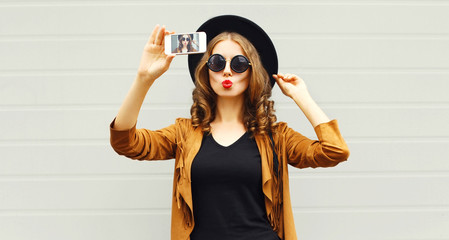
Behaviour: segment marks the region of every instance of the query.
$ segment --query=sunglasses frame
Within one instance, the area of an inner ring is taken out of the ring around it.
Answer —
[[[192,39],[183,37],[182,36],[181,41],[192,41],[190,40]]]
[[[248,58],[242,55],[235,55],[231,60],[226,60],[226,58],[220,54],[212,54],[209,58],[207,62],[206,63],[207,68],[214,72],[219,72],[223,70],[226,66],[226,63],[229,61],[231,62],[230,65],[231,69],[235,72],[238,73],[242,73],[246,71],[251,65],[251,63]],[[244,71],[236,71],[233,67],[232,63],[237,57],[242,57],[246,60],[248,64]],[[218,56],[225,61],[225,62],[224,66],[220,69],[218,70],[214,70],[210,68],[210,61],[213,56]]]

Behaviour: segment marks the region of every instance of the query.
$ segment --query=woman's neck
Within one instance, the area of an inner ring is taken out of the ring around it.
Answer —
[[[217,123],[243,123],[244,98],[242,97],[236,97],[230,98],[222,97],[218,97],[217,102],[214,122]]]
[[[211,129],[214,139],[220,144],[224,146],[228,146],[233,143],[238,139],[245,133],[246,129],[245,125],[243,122],[243,116],[244,102],[243,97],[239,98],[218,98],[214,121],[211,124]]]

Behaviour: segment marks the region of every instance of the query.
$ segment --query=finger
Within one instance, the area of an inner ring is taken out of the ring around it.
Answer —
[[[293,74],[291,74],[291,81],[296,81],[300,79],[297,75]]]
[[[165,36],[165,26],[162,26],[157,33],[156,39],[155,40],[155,44],[157,45],[161,45]]]
[[[159,24],[157,24],[154,28],[152,32],[148,41],[150,44],[154,44],[155,39],[158,31],[159,29]]]
[[[280,86],[280,79],[278,77],[274,77],[277,84]]]
[[[161,44],[165,49],[165,36],[167,36],[167,31],[164,32],[164,38],[163,36]]]
[[[165,34],[162,42],[162,45],[165,46],[165,36],[174,34],[176,32],[172,31],[170,32],[169,30],[165,30]]]
[[[282,88],[284,84],[284,83],[283,79],[279,77],[279,75],[278,73],[276,77],[274,77],[276,81],[280,88]]]
[[[167,62],[170,64],[173,59],[176,55],[174,54],[169,54],[171,55],[167,55]]]
[[[166,69],[165,71],[169,68],[171,63],[173,59],[176,55],[172,54],[168,55],[166,55],[165,64],[165,69]]]
[[[295,81],[299,79],[299,77],[297,75],[293,74],[292,75],[291,79],[292,77],[292,81]]]
[[[285,86],[285,82],[281,79],[277,78],[279,79],[276,79],[276,82],[279,88],[282,92],[284,92]]]
[[[295,75],[293,74],[287,73],[285,79],[284,80],[288,82],[295,81]]]

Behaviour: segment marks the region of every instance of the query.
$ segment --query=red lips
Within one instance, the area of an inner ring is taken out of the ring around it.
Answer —
[[[222,83],[223,87],[226,88],[230,88],[233,84],[233,82],[229,80],[224,80]]]

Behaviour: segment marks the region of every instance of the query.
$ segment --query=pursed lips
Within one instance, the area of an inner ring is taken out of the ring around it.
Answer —
[[[233,84],[233,82],[231,80],[227,79],[222,82],[222,86],[225,88],[230,88]]]

